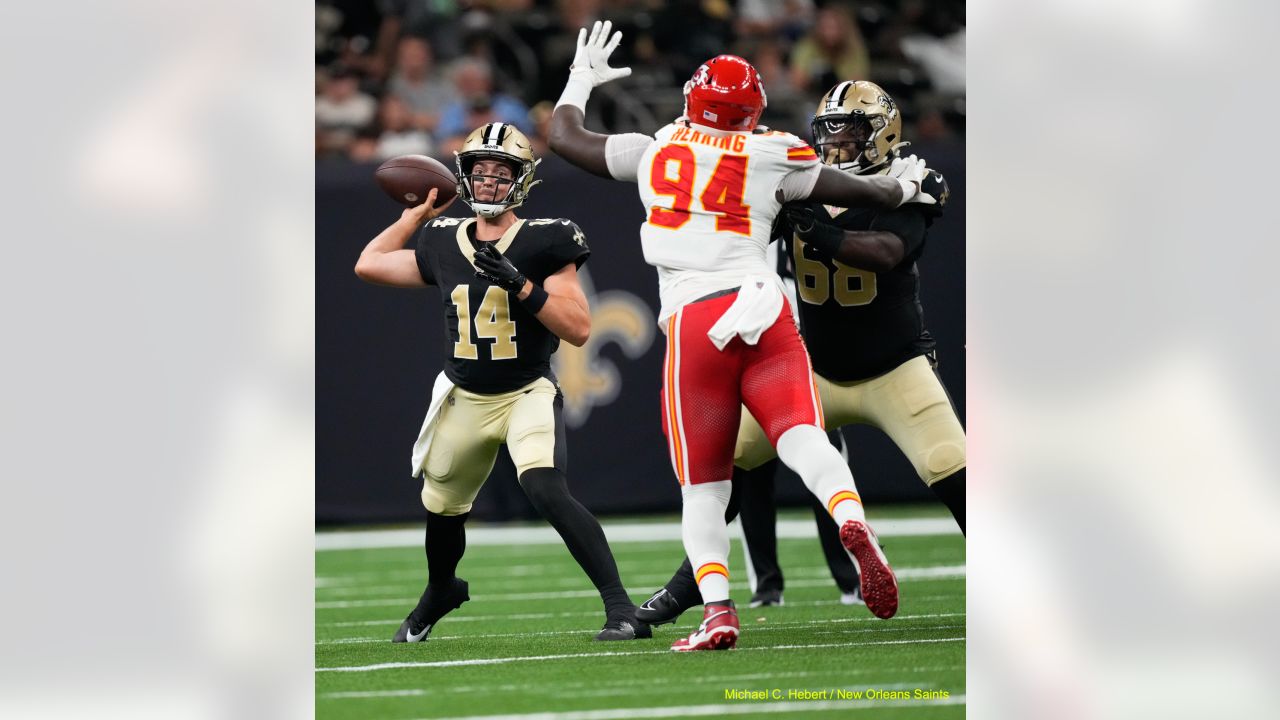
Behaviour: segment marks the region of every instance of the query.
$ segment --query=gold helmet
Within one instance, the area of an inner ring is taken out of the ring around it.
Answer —
[[[529,139],[513,125],[494,121],[478,128],[468,135],[460,151],[454,153],[458,174],[458,191],[464,201],[479,215],[490,218],[496,217],[521,205],[525,200],[531,188],[539,182],[533,179],[535,170],[541,160],[534,157]],[[472,187],[474,178],[490,177],[472,174],[476,162],[485,159],[497,160],[509,164],[515,181],[502,178],[503,183],[509,185],[505,195],[488,202],[477,202]]]
[[[902,141],[902,122],[897,104],[881,87],[868,81],[844,81],[827,92],[819,103],[811,127],[815,147],[823,162],[843,170],[852,170],[860,175],[883,170],[902,147],[909,144]]]

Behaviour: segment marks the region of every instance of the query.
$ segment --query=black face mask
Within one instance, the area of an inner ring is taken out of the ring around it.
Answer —
[[[811,126],[815,148],[825,163],[835,165],[842,165],[846,163],[863,164],[863,153],[871,145],[870,138],[874,132],[868,117],[855,115],[816,117]],[[837,153],[834,160],[828,160],[832,153]]]

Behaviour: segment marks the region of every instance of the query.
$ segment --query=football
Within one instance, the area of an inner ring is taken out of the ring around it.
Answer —
[[[405,155],[389,159],[380,165],[375,172],[375,178],[379,186],[394,200],[408,207],[415,207],[422,204],[433,187],[438,190],[436,205],[447,202],[457,194],[457,180],[451,171],[438,161],[424,155]]]

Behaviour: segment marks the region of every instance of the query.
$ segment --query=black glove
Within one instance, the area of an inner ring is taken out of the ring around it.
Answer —
[[[818,221],[812,208],[806,205],[788,205],[785,210],[787,218],[796,236],[807,244],[812,246],[821,253],[830,258],[836,257],[844,238],[844,231],[839,228]]]
[[[485,243],[475,253],[474,260],[476,268],[476,276],[510,292],[518,293],[523,289],[527,279],[496,247],[494,243]]]

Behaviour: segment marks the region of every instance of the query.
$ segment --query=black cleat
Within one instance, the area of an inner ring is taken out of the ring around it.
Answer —
[[[749,604],[749,608],[754,608],[776,606],[781,606],[784,604],[782,592],[779,590],[763,590],[754,594]]]
[[[405,619],[393,637],[392,643],[419,642],[425,642],[433,626],[434,625],[418,625],[415,629],[412,615]]]
[[[684,605],[664,587],[658,591],[641,605],[636,612],[636,618],[642,622],[655,626],[672,623],[686,610],[693,605]]]
[[[593,638],[597,641],[614,641],[652,638],[652,629],[648,623],[638,620],[633,608],[633,612],[608,619],[600,632]]]
[[[404,621],[393,637],[392,643],[415,642],[422,642],[426,640],[435,624],[448,613],[457,608],[470,599],[468,592],[469,587],[467,582],[455,577],[448,589],[442,592],[429,585],[423,593],[417,606]]]

